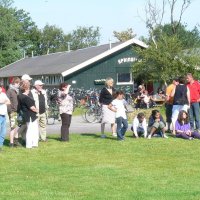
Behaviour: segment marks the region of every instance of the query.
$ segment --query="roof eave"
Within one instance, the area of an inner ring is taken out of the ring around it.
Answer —
[[[73,68],[67,70],[61,73],[63,77],[64,77],[73,73],[74,72],[75,72],[83,68],[100,60],[101,59],[102,59],[124,48],[125,48],[130,45],[135,44],[144,48],[148,48],[148,46],[143,42],[134,38],[132,39],[131,39],[121,44],[119,44],[119,45],[108,50],[82,63],[73,67]]]

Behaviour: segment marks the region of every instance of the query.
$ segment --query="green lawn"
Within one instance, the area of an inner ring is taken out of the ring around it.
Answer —
[[[175,200],[185,200],[200,199],[200,161],[199,157],[200,147],[200,141],[197,140],[189,141],[171,138],[167,139],[155,138],[151,140],[143,139],[133,139],[128,133],[125,142],[117,141],[111,137],[105,139],[101,139],[98,134],[79,135],[77,134],[70,135],[70,143],[62,143],[57,140],[58,136],[50,136],[48,143],[40,143],[39,148],[35,149],[27,149],[23,148],[11,149],[5,145],[4,150],[0,155],[0,199],[31,200],[55,199],[56,200],[74,200],[85,199],[89,200],[108,199],[145,199],[160,200],[164,199]]]

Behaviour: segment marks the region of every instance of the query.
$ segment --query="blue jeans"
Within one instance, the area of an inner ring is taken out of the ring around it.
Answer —
[[[0,149],[3,145],[6,133],[6,116],[0,115]]]
[[[189,111],[190,121],[191,130],[192,129],[194,129],[194,122],[195,120],[196,129],[198,129],[199,131],[200,127],[200,116],[198,115],[200,115],[199,111],[200,113],[199,103],[191,103]]]
[[[117,119],[116,117],[117,129],[117,136],[119,140],[123,140],[124,138],[125,133],[128,128],[128,123],[127,119],[125,119],[122,117],[118,117]]]

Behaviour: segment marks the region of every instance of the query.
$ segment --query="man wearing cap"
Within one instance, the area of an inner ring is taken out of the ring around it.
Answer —
[[[46,91],[43,88],[44,83],[40,80],[36,80],[34,84],[34,87],[31,91],[33,98],[35,101],[36,108],[39,110],[38,116],[38,120],[40,136],[40,140],[45,142],[46,140],[47,142],[46,135],[46,122],[47,124],[46,115],[46,109],[48,108],[47,99]]]
[[[28,74],[24,74],[21,78],[22,81],[27,81],[25,80],[29,81],[33,79],[28,75]]]

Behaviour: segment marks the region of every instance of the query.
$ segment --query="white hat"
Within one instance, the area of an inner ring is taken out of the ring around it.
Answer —
[[[34,86],[37,85],[44,85],[44,83],[40,80],[36,80],[34,84]]]
[[[27,74],[25,74],[20,78],[23,80],[29,80],[29,81],[33,79]]]

